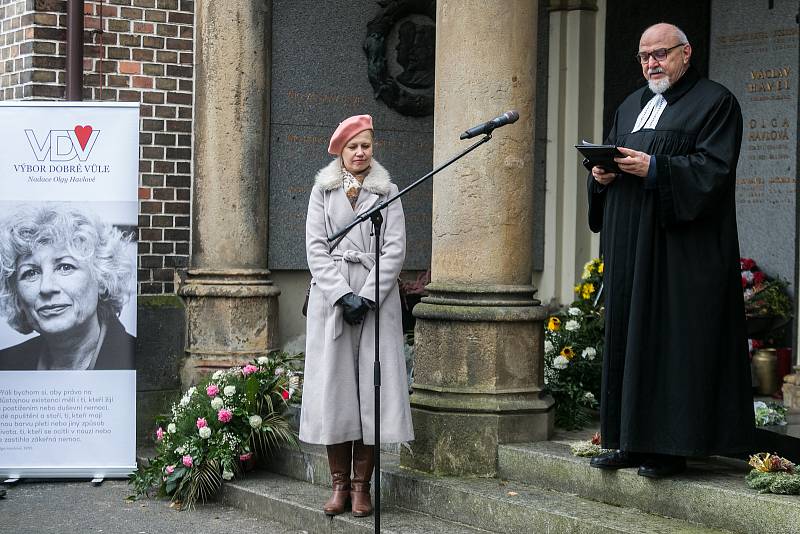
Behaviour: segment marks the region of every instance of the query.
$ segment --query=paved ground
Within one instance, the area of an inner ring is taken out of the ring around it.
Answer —
[[[0,532],[11,534],[84,534],[96,533],[117,534],[217,534],[302,534],[306,531],[288,530],[279,523],[247,515],[236,509],[215,503],[199,504],[192,510],[180,511],[170,508],[168,501],[152,499],[133,501],[125,500],[133,492],[125,480],[110,480],[96,487],[87,481],[73,481],[23,482],[7,488],[6,498],[0,498]]]

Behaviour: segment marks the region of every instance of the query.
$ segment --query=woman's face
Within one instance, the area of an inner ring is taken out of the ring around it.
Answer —
[[[43,246],[30,255],[20,257],[17,262],[16,281],[20,304],[33,329],[42,334],[66,333],[85,324],[90,320],[96,320],[99,286],[93,277],[88,262],[77,260],[62,246]]]
[[[369,168],[372,160],[373,148],[372,144],[373,139],[371,130],[364,130],[349,140],[346,144],[343,150],[342,155],[343,164],[346,170],[353,174],[360,174]]]

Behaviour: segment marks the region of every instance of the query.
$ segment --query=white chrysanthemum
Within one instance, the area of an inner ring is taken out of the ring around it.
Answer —
[[[234,475],[231,471],[223,470],[222,474],[222,478],[225,480],[230,480],[232,479]]]
[[[587,391],[584,395],[584,399],[588,402],[590,403],[594,403],[595,401],[595,397],[592,393]]]
[[[206,426],[199,429],[198,428],[198,432],[201,438],[206,439],[207,439],[211,436],[212,432],[212,430],[208,427]]]
[[[575,317],[578,317],[582,315],[582,311],[579,308],[575,307],[570,307],[568,310],[568,314]]]
[[[249,423],[252,428],[257,429],[261,427],[262,423],[262,418],[258,415],[253,415],[249,417]]]
[[[288,381],[288,385],[289,385],[291,390],[293,390],[299,387],[299,377],[295,375],[291,375]]]
[[[581,354],[583,358],[589,360],[593,360],[595,357],[597,353],[596,349],[593,347],[586,347],[582,352],[582,354]]]
[[[216,410],[220,410],[224,405],[224,400],[219,397],[214,397],[211,401],[211,407]]]
[[[236,387],[233,385],[227,385],[229,386],[225,386],[223,390],[224,396],[229,397],[233,396],[236,392]]]
[[[574,331],[579,329],[580,328],[580,324],[578,321],[574,320],[568,320],[565,325],[565,329],[568,331]]]
[[[223,377],[224,371],[222,370],[216,370],[212,375],[212,379],[214,380],[218,380]]]
[[[549,354],[550,353],[554,350],[554,346],[552,342],[548,340],[544,340],[544,346],[545,354]]]
[[[176,453],[182,455],[186,454],[187,449],[186,449],[185,445],[178,446],[175,450]]]
[[[265,356],[263,356],[257,358],[257,363],[261,365],[267,365],[269,362],[269,358]]]
[[[565,369],[569,364],[569,360],[562,355],[558,355],[553,361],[553,367],[557,369]]]
[[[175,423],[169,423],[167,427],[167,429],[168,433],[172,434],[176,433],[177,429]]]

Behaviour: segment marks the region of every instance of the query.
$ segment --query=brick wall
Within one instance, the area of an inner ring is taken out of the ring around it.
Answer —
[[[85,0],[84,100],[141,102],[140,143],[139,290],[141,294],[174,293],[174,271],[188,266],[190,231],[191,153],[193,86],[193,0]],[[0,99],[63,99],[65,78],[66,0],[0,0]]]

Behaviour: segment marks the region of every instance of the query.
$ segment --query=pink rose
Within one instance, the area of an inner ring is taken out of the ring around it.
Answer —
[[[223,423],[228,423],[232,418],[232,412],[229,410],[224,408],[218,411],[218,420]]]
[[[207,422],[205,418],[198,418],[196,422],[196,425],[198,429],[202,428],[207,426]]]
[[[239,460],[243,462],[250,460],[252,458],[253,454],[252,452],[248,452],[244,454],[242,454],[239,456]]]
[[[206,387],[206,392],[209,397],[215,397],[219,392],[219,388],[216,384],[211,384]]]
[[[184,455],[182,458],[182,462],[185,467],[192,467],[193,463],[193,458],[189,455]]]
[[[174,467],[173,465],[169,465],[165,467],[165,472],[169,475],[173,473],[175,468]]]
[[[156,439],[159,441],[163,439],[164,434],[164,430],[160,427],[158,427],[156,431]]]
[[[250,364],[246,365],[242,368],[242,373],[246,376],[258,370],[259,369],[255,366]]]

